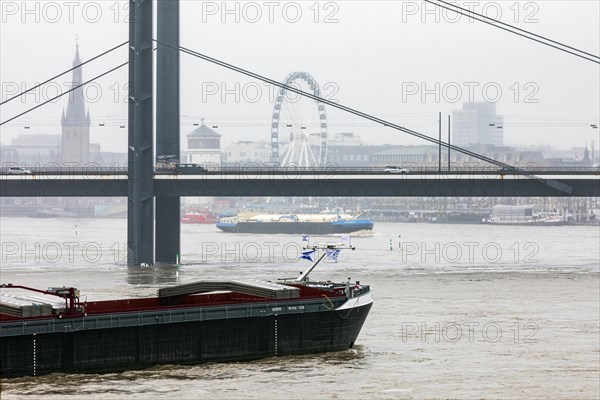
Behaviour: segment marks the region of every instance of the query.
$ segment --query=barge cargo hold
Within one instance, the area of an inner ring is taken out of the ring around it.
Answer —
[[[193,364],[215,361],[241,361],[276,356],[345,350],[353,346],[372,305],[373,299],[370,287],[359,283],[309,282],[305,273],[303,279],[275,283],[263,281],[203,281],[159,290],[158,297],[105,301],[79,302],[79,292],[73,288],[51,288],[43,293],[63,297],[64,303],[44,303],[43,299],[26,300],[12,290],[25,287],[2,285],[4,295],[0,301],[0,377],[35,376],[54,372],[89,373],[119,371],[149,367],[159,364]]]

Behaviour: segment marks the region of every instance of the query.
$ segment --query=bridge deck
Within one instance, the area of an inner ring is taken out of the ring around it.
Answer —
[[[417,197],[424,196],[570,196],[593,197],[600,196],[600,176],[598,171],[571,171],[567,174],[549,170],[532,177],[520,174],[500,174],[496,172],[467,172],[463,171],[435,173],[430,172],[403,174],[390,174],[357,172],[296,172],[228,171],[194,175],[155,174],[153,181],[154,195],[162,197],[198,196],[382,196],[392,197],[411,196]],[[87,197],[126,197],[129,181],[127,175],[121,174],[64,174],[0,175],[0,197],[82,196]]]

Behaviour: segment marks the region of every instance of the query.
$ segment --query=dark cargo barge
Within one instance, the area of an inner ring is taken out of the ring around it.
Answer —
[[[298,279],[277,283],[257,281],[203,281],[159,290],[158,296],[153,298],[81,302],[75,288],[52,288],[41,292],[64,298],[64,304],[46,307],[34,303],[29,307],[15,295],[11,300],[4,289],[0,303],[0,376],[9,377],[46,374],[53,372],[82,373],[121,371],[148,367],[159,364],[193,364],[214,361],[240,361],[276,356],[345,350],[353,346],[372,305],[372,292],[369,286],[356,283],[307,282],[310,269]],[[10,284],[1,286],[6,289],[19,288]]]

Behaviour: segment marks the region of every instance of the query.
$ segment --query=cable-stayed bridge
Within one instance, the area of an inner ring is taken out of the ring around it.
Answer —
[[[130,0],[129,60],[96,78],[129,64],[128,147],[129,168],[125,171],[99,172],[81,171],[37,173],[17,176],[0,175],[0,196],[128,196],[128,261],[133,264],[152,264],[156,261],[173,263],[180,252],[180,197],[185,196],[499,196],[600,196],[600,184],[597,171],[532,171],[519,169],[382,119],[254,73],[179,45],[179,1],[157,0],[157,36],[153,31],[153,0]],[[415,171],[402,175],[385,175],[378,171],[319,169],[312,171],[242,169],[238,170],[217,170],[198,175],[156,174],[154,156],[180,154],[179,59],[180,53],[197,58],[311,99],[384,126],[461,153],[490,165],[494,171]],[[153,54],[155,44],[157,48],[156,65],[156,93],[153,86],[154,70]],[[0,123],[4,124],[20,117],[23,113]]]

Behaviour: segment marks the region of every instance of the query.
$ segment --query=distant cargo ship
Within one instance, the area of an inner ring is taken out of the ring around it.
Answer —
[[[348,281],[340,283],[309,281],[307,276],[325,256],[334,259],[345,244],[305,246],[302,258],[318,261],[297,278],[275,282],[252,280],[202,281],[160,289],[156,297],[100,301],[81,301],[77,288],[64,287],[41,290],[8,284],[0,285],[0,377],[35,376],[54,372],[73,373],[92,373],[144,368],[159,364],[195,364],[205,362],[239,361],[266,357],[345,350],[353,346],[373,303],[372,291],[368,285]],[[13,291],[37,292],[37,297]]]
[[[278,215],[264,214],[260,215],[254,214],[237,214],[239,215],[227,217],[221,217],[216,226],[224,232],[267,234],[337,234],[350,233],[362,230],[372,230],[374,225],[372,219],[362,218],[346,214],[292,214]]]

